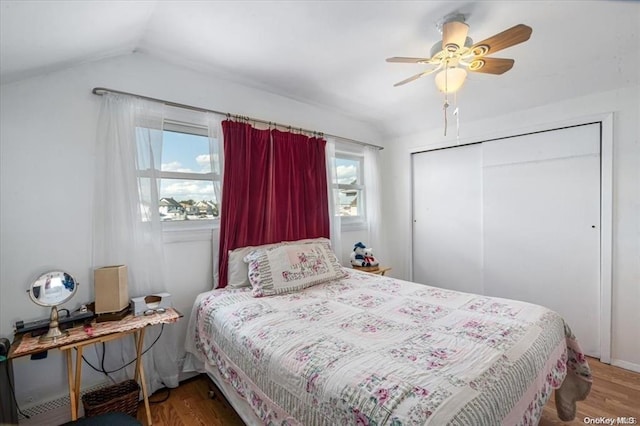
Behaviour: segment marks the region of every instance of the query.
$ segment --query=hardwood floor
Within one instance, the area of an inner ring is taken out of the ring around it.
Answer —
[[[578,403],[577,417],[571,422],[562,422],[557,418],[553,395],[545,408],[539,426],[566,425],[585,425],[584,417],[596,418],[601,417],[609,418],[632,417],[636,418],[636,424],[640,424],[640,374],[601,363],[594,359],[588,359],[595,379],[590,394],[586,400]],[[209,398],[210,381],[207,376],[202,375],[182,383],[177,389],[172,389],[170,396],[165,402],[151,405],[153,424],[159,426],[189,426],[193,425],[222,426],[239,426],[244,424],[218,390],[215,399]],[[150,397],[151,401],[163,399],[167,395],[167,390],[161,390]],[[144,407],[141,403],[138,412],[138,419],[145,425],[147,425]]]
[[[217,390],[207,375],[200,375],[181,383],[179,387],[171,390],[168,398],[165,402],[151,404],[152,421],[154,426],[194,426],[198,425],[205,426],[243,426],[244,423],[224,397],[221,392]],[[148,426],[144,404],[140,403],[138,410],[137,418],[143,425]],[[159,390],[149,398],[150,402],[165,399],[168,390]],[[216,389],[216,397],[212,399],[209,395],[209,389]]]
[[[588,362],[592,370],[593,378],[593,383],[590,393],[585,401],[577,402],[577,413],[575,419],[570,422],[563,422],[558,419],[555,407],[555,401],[553,395],[545,407],[539,426],[564,425],[585,425],[584,417],[595,418],[603,417],[607,418],[630,417],[635,418],[635,423],[629,424],[640,424],[640,373],[637,373],[602,363],[595,359],[589,358]],[[615,421],[611,424],[622,424]]]

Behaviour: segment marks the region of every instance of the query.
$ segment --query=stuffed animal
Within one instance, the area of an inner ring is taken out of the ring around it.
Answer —
[[[370,266],[378,266],[379,264],[378,260],[374,257],[372,248],[365,248],[364,252],[365,260]]]
[[[373,255],[372,249],[366,247],[362,242],[359,242],[354,245],[354,249],[350,256],[351,264],[357,267],[362,267],[377,266],[378,262]]]

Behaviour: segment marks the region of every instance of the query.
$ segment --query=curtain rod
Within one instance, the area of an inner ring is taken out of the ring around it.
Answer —
[[[232,118],[241,118],[250,121],[264,124],[277,126],[285,128],[313,134],[318,134],[322,136],[327,136],[362,145],[374,147],[380,150],[384,149],[383,147],[373,144],[339,136],[325,133],[277,123],[250,117],[236,115],[219,111],[198,107],[145,96],[122,91],[99,87],[95,87],[91,92],[95,95],[101,96],[106,93],[110,93],[126,95],[136,97],[142,99],[161,103],[168,106],[177,107],[196,111],[213,113]]]

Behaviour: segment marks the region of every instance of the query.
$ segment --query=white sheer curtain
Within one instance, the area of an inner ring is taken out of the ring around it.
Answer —
[[[338,260],[342,263],[341,223],[341,219],[339,213],[339,203],[337,187],[337,171],[335,151],[335,140],[328,137],[325,150],[326,154],[328,199],[329,203],[330,233],[331,246]]]
[[[98,127],[96,161],[96,180],[94,204],[93,267],[123,264],[128,266],[129,297],[143,296],[165,290],[162,233],[158,209],[154,207],[158,199],[159,181],[157,177],[161,162],[163,117],[164,105],[131,97],[109,94],[104,94]],[[147,384],[150,393],[164,386],[173,387],[178,386],[177,340],[172,326],[153,326],[145,334],[145,349],[160,337],[144,357],[144,365]],[[104,366],[107,371],[116,370],[135,358],[134,338],[108,342]],[[134,363],[125,369],[112,373],[111,377],[123,380],[125,376],[133,377]]]
[[[214,179],[213,184],[215,200],[219,214],[222,210],[222,185],[224,158],[222,122],[220,117],[214,114],[208,113],[206,119],[208,127],[208,132],[211,156],[210,159],[211,170],[214,175]],[[212,230],[212,266],[213,288],[218,288],[219,274],[218,268],[219,260],[219,226]]]
[[[374,255],[379,256],[380,252],[380,233],[381,203],[380,192],[381,188],[380,179],[379,152],[378,148],[370,146],[364,146],[364,181],[366,190],[365,199],[365,212],[367,220],[369,239],[367,245],[374,250]]]

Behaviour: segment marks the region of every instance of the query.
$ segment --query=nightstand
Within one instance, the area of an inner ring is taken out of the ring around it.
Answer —
[[[391,267],[379,266],[365,267],[361,267],[353,266],[353,269],[373,274],[384,276],[386,272],[391,270],[392,268]]]

